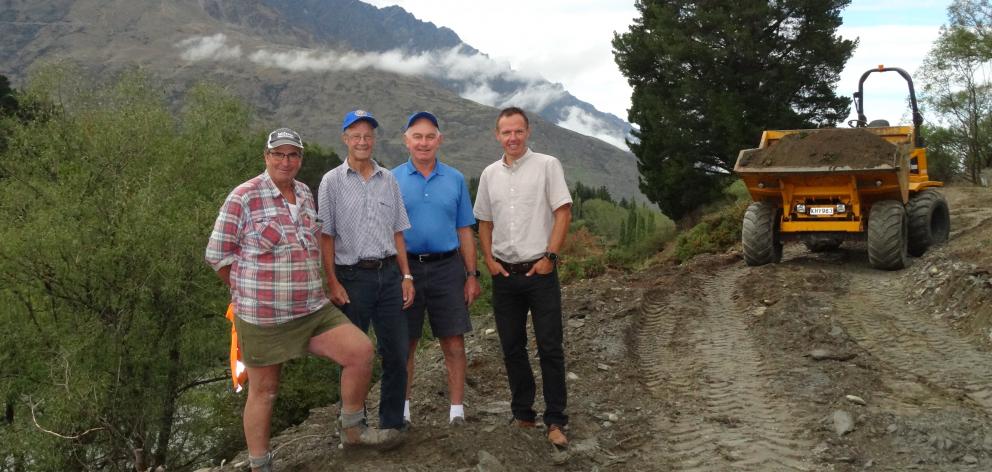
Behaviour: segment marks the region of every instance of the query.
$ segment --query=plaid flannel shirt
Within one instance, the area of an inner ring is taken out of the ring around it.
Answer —
[[[206,261],[216,270],[229,265],[232,298],[236,315],[246,322],[257,325],[270,326],[287,322],[310,314],[328,303],[321,274],[319,242],[320,228],[311,191],[302,182],[294,181],[294,187],[299,213],[297,221],[293,220],[287,203],[266,172],[237,187],[230,193],[220,211],[206,249]]]

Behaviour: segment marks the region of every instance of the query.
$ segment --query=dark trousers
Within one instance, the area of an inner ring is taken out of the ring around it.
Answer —
[[[565,413],[567,399],[563,339],[560,285],[556,271],[545,275],[535,274],[529,277],[522,274],[512,274],[507,277],[499,275],[493,277],[493,308],[497,330],[500,340],[511,393],[511,408],[514,418],[533,421],[537,417],[533,408],[536,392],[535,378],[529,362],[526,327],[528,310],[531,314],[540,362],[543,392],[546,409],[543,416],[544,424],[567,425],[568,417]]]
[[[375,331],[378,353],[382,359],[381,395],[379,408],[380,428],[400,428],[404,425],[403,414],[407,376],[406,365],[409,348],[408,327],[402,308],[402,277],[394,261],[378,269],[364,269],[352,267],[336,267],[336,275],[347,292],[350,302],[340,307],[347,317],[364,332],[368,332],[370,325]]]

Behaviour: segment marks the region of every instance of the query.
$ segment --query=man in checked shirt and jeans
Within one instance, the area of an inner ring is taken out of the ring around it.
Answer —
[[[380,429],[398,430],[404,429],[403,412],[407,379],[408,331],[407,321],[402,310],[414,302],[414,289],[407,261],[403,233],[410,225],[398,185],[392,174],[372,160],[377,122],[371,114],[362,110],[354,110],[344,117],[341,136],[349,151],[344,163],[324,174],[318,190],[319,214],[322,223],[321,250],[332,302],[340,307],[352,322],[365,332],[374,327],[383,369],[379,409]]]
[[[364,421],[364,403],[371,377],[372,346],[368,338],[330,303],[324,292],[320,271],[319,226],[310,189],[295,178],[301,166],[303,146],[300,136],[289,128],[280,128],[269,134],[264,152],[265,172],[240,185],[229,194],[220,211],[206,250],[206,259],[230,290],[236,312],[235,323],[249,380],[248,396],[244,411],[243,420],[250,465],[254,471],[270,471],[272,458],[269,446],[271,415],[278,388],[281,366],[284,362],[310,353],[341,364],[341,438],[344,445],[390,446],[397,440],[397,432],[368,429]]]

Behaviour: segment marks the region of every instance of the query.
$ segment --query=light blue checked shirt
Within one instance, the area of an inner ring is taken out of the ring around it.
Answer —
[[[394,176],[386,169],[373,162],[374,169],[369,181],[363,180],[360,174],[351,169],[346,160],[341,165],[327,172],[322,179],[318,192],[318,216],[321,221],[322,232],[334,238],[335,265],[352,265],[364,259],[379,259],[397,254],[394,233],[409,229],[410,225],[399,188]]]

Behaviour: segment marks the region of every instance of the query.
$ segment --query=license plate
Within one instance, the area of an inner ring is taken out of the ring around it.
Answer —
[[[834,207],[812,207],[808,210],[810,215],[834,215]]]

